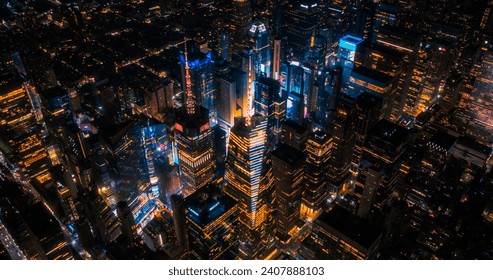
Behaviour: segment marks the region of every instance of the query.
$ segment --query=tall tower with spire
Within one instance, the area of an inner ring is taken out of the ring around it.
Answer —
[[[188,55],[187,46],[185,42],[184,46],[185,50],[184,52],[185,60],[185,80],[184,103],[184,108],[186,112],[187,115],[195,115],[197,112],[196,97],[192,91],[192,84],[191,80],[190,69],[188,61]]]
[[[182,193],[185,198],[194,192],[198,189],[213,181],[215,172],[214,139],[213,131],[210,126],[208,110],[196,103],[196,96],[192,89],[192,85],[189,65],[187,48],[185,42],[184,58],[185,56],[185,69],[184,73],[185,77],[182,108],[177,110],[175,117],[175,137],[182,188]]]

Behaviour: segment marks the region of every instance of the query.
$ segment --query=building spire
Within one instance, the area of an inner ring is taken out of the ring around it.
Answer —
[[[185,48],[184,50],[185,64],[185,104],[186,113],[189,115],[194,115],[196,112],[196,106],[194,98],[194,95],[192,91],[192,86],[190,74],[190,69],[188,63],[188,61],[187,40],[186,39],[184,44]]]

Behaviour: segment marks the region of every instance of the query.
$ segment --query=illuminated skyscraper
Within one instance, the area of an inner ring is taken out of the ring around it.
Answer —
[[[249,41],[250,45],[254,53],[254,65],[256,76],[271,77],[271,56],[270,39],[269,32],[266,26],[263,22],[259,21],[255,21],[251,26],[248,32]]]
[[[342,89],[347,90],[348,85],[350,76],[352,72],[354,65],[355,54],[357,49],[358,45],[363,42],[363,39],[359,38],[349,35],[347,35],[339,40],[339,46],[337,58],[337,64],[343,69],[342,74]]]
[[[417,60],[414,66],[412,79],[406,99],[404,110],[405,113],[412,116],[416,116],[427,110],[441,98],[443,87],[452,67],[453,59],[456,55],[456,50],[452,43],[440,40],[426,40],[425,43],[420,43],[420,47],[417,53]]]
[[[196,51],[188,54],[188,61],[189,73],[192,85],[191,89],[196,98],[195,101],[198,106],[202,106],[208,110],[212,121],[216,122],[216,89],[214,81],[214,63],[212,60],[212,53],[210,50],[205,54],[199,51]],[[182,74],[182,85],[186,85],[186,64],[184,55],[180,55],[181,68]]]
[[[28,92],[12,66],[0,64],[0,137],[7,142],[10,147],[13,151],[11,161],[17,163],[27,177],[32,178],[38,177],[42,181],[46,181],[41,178],[49,178],[50,176],[48,172],[49,164],[48,156],[42,141],[40,132],[33,107]]]
[[[213,131],[210,126],[208,110],[196,104],[196,96],[192,90],[192,86],[190,70],[188,63],[188,56],[186,48],[184,57],[185,63],[185,87],[183,97],[183,104],[182,109],[176,112],[175,125],[175,138],[178,155],[178,161],[180,168],[180,175],[183,195],[186,197],[196,190],[213,181],[215,171],[214,150],[213,142],[214,138]]]
[[[109,183],[102,186],[108,189],[109,193],[106,192],[102,194],[113,209],[119,200],[126,200],[147,190],[146,165],[145,161],[146,159],[144,152],[144,143],[142,140],[142,132],[140,124],[136,119],[119,124],[105,124],[98,127],[100,136],[103,140],[104,146],[102,150],[103,162],[108,162]],[[120,198],[111,198],[113,191],[119,194]]]
[[[319,19],[321,25],[331,30],[331,35],[329,38],[329,43],[337,42],[340,38],[349,33],[349,29],[353,21],[356,17],[354,9],[352,9],[359,1],[337,0],[320,0],[321,7],[321,11],[322,15]]]
[[[356,99],[365,92],[382,99],[382,107],[380,113],[380,118],[390,119],[395,97],[396,99],[397,81],[398,80],[386,74],[362,66],[354,68],[350,76],[347,94]]]
[[[406,149],[409,145],[410,137],[407,129],[396,124],[385,120],[379,120],[368,133],[363,150],[363,154],[359,169],[359,174],[356,181],[355,193],[359,200],[359,206],[357,212],[358,216],[365,218],[369,214],[372,207],[380,207],[387,198],[393,191],[396,184],[403,155]]]
[[[171,195],[169,188],[166,188],[164,184],[165,176],[163,173],[166,167],[173,161],[172,156],[172,147],[170,142],[165,124],[161,123],[154,119],[145,119],[141,129],[142,131],[142,136],[141,140],[144,144],[143,146],[144,150],[145,162],[147,168],[146,173],[150,185],[149,192],[152,196],[159,196],[162,190],[165,190],[167,196]]]
[[[238,204],[238,214],[239,226],[238,230],[239,254],[239,259],[261,259],[267,251],[265,246],[268,239],[268,232],[265,230],[268,225],[270,213],[270,206],[272,191],[272,170],[266,164],[266,157],[265,153],[267,136],[266,134],[267,126],[267,119],[261,116],[255,115],[250,120],[243,118],[236,118],[235,123],[230,132],[230,137],[228,146],[229,150],[226,165],[226,170],[225,177],[227,181],[225,192],[231,196]]]
[[[331,184],[331,190],[336,193],[344,191],[350,175],[350,170],[355,140],[354,128],[355,122],[354,110],[355,108],[355,100],[349,96],[345,95],[337,100],[333,120],[330,126],[330,131],[333,136],[333,150],[332,155],[329,161],[329,181]]]
[[[252,20],[252,11],[251,7],[250,0],[234,0],[232,4],[233,7],[232,10],[230,28],[232,48],[233,52],[237,53],[241,52],[243,48],[247,46],[246,41],[247,36]]]
[[[306,153],[305,175],[301,206],[301,216],[308,219],[314,219],[316,216],[327,202],[327,200],[331,194],[330,191],[328,179],[328,174],[329,162],[333,147],[333,137],[326,133],[321,131],[311,134],[307,142]]]
[[[255,95],[254,104],[255,112],[267,118],[267,153],[273,150],[275,145],[278,143],[280,134],[281,122],[285,119],[286,111],[286,102],[279,95],[280,86],[278,81],[271,78],[259,77],[255,83]]]
[[[417,33],[411,32],[403,28],[388,26],[382,26],[376,37],[376,42],[382,45],[398,51],[402,54],[403,58],[402,68],[402,72],[399,78],[398,87],[398,92],[399,96],[396,102],[398,110],[394,115],[399,115],[403,112],[410,115],[417,115],[415,109],[418,100],[424,84],[423,79],[424,70],[422,67],[418,67],[417,62],[420,55],[424,59],[426,55],[420,49],[422,38],[422,36]]]
[[[291,120],[287,120],[282,123],[281,130],[281,142],[290,146],[300,151],[304,152],[306,147],[306,143],[308,138],[308,129],[302,126]]]
[[[290,1],[287,8],[285,18],[287,26],[286,32],[287,38],[287,42],[286,42],[292,51],[293,55],[299,60],[303,60],[310,46],[310,40],[318,24],[319,10],[317,0],[303,0],[301,1]]]
[[[381,2],[378,7],[375,13],[374,20],[374,31],[373,35],[374,41],[376,41],[377,35],[382,27],[388,25],[395,25],[397,22],[397,17],[399,8],[398,4],[392,3]]]
[[[403,106],[403,95],[405,84],[405,73],[403,72],[404,66],[404,54],[390,47],[377,43],[371,43],[366,41],[359,45],[355,57],[355,66],[362,66],[385,74],[397,80],[397,88],[395,94],[395,98],[393,98],[392,111],[390,118],[392,121],[397,120],[401,117]]]
[[[192,116],[178,114],[176,119],[175,128],[175,137],[178,154],[178,163],[179,161],[183,193],[185,197],[192,193],[197,189],[212,181],[214,177],[215,161],[214,163],[213,132],[209,125],[209,117],[205,108],[202,108],[201,115],[194,114],[195,119],[189,118]]]
[[[279,81],[281,85],[281,89],[288,94],[287,101],[287,117],[301,124],[303,119],[308,116],[307,115],[312,102],[312,87],[316,73],[314,67],[307,64],[302,64],[297,61],[292,61],[289,63],[282,63],[280,77]]]
[[[467,124],[464,126],[470,134],[474,134],[481,135],[485,142],[493,142],[493,94],[491,89],[493,84],[493,52],[486,52],[483,56],[478,77],[474,83],[474,88],[471,94],[463,97],[463,102],[467,105],[460,114]]]
[[[234,259],[236,254],[233,246],[236,239],[235,226],[237,218],[237,203],[229,196],[223,193],[216,186],[210,185],[197,191],[185,199],[185,207],[186,223],[188,230],[188,239],[191,257],[194,259],[211,260],[218,259]]]

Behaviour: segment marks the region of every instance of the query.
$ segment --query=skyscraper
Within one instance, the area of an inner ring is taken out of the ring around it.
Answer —
[[[188,63],[188,56],[186,48],[184,57],[185,63],[185,85],[182,108],[176,112],[175,125],[175,138],[178,155],[178,161],[180,168],[180,175],[182,186],[182,192],[185,197],[202,187],[213,180],[215,171],[214,150],[213,142],[214,140],[213,131],[210,126],[208,110],[203,107],[196,104],[196,95],[192,90],[192,86],[190,70]]]
[[[241,52],[243,48],[247,46],[246,41],[247,36],[252,20],[252,11],[251,7],[250,0],[234,0],[232,3],[230,30],[232,41],[231,39],[232,50],[237,53]]]
[[[492,132],[493,134],[493,101],[491,88],[493,84],[492,73],[493,75],[493,52],[489,51],[484,53],[481,64],[481,69],[477,79],[474,81],[474,88],[471,94],[463,97],[466,108],[460,113],[467,124],[465,126],[471,134],[479,133],[484,140],[484,142],[493,142]]]
[[[453,59],[456,55],[456,51],[453,43],[442,40],[424,40],[420,43],[420,47],[417,53],[417,58],[415,66],[413,70],[413,74],[410,87],[407,95],[404,110],[405,113],[412,116],[416,116],[427,110],[440,99],[445,82],[452,68]]]
[[[375,42],[377,37],[380,30],[383,26],[390,25],[396,25],[399,8],[398,4],[392,3],[380,2],[374,16],[374,30],[373,37]]]
[[[231,37],[229,31],[225,29],[218,32],[217,44],[217,48],[218,56],[225,60],[230,61],[231,59]]]
[[[403,108],[402,103],[405,84],[405,78],[406,76],[403,70],[405,64],[403,60],[406,56],[404,54],[396,50],[378,43],[371,43],[366,41],[359,45],[355,57],[355,66],[362,66],[385,74],[392,77],[393,79],[397,80],[397,88],[395,94],[395,98],[393,98],[393,104],[391,105],[392,111],[390,119],[394,121],[399,119],[401,117]]]
[[[382,237],[382,223],[377,221],[372,223],[359,218],[339,206],[335,206],[333,210],[321,214],[314,223],[314,228],[312,234],[308,239],[314,238],[315,244],[315,259],[330,260],[351,260],[372,259],[376,258],[378,250]]]
[[[286,13],[285,18],[287,27],[286,32],[287,40],[287,44],[292,51],[292,55],[300,61],[303,61],[310,45],[310,40],[317,26],[319,13],[318,4],[316,0],[303,0],[301,1],[290,1],[285,12]]]
[[[291,120],[287,120],[281,124],[281,142],[290,146],[300,151],[304,152],[306,148],[306,144],[308,137],[308,129],[302,126]]]
[[[316,97],[316,102],[315,106],[314,119],[315,123],[324,129],[328,129],[328,126],[333,115],[336,109],[335,106],[338,99],[340,95],[341,88],[342,68],[336,67],[332,70],[327,70],[322,72],[318,77],[318,86],[319,88]]]
[[[139,195],[143,191],[147,191],[146,165],[145,160],[146,160],[144,146],[144,142],[142,142],[142,132],[140,124],[138,120],[130,120],[120,124],[102,124],[98,126],[99,132],[104,144],[101,150],[102,162],[107,163],[109,168],[107,170],[109,178],[108,182],[102,186],[109,190],[101,194],[114,210],[114,208],[119,200],[126,200],[133,196]],[[119,198],[113,197],[113,192],[119,195]]]
[[[368,131],[381,119],[382,103],[383,98],[381,96],[377,96],[367,92],[365,92],[357,98],[355,112],[356,110],[355,123],[355,132],[356,140],[353,152],[353,167],[358,168],[362,155],[362,149],[365,142]]]
[[[333,150],[332,155],[329,161],[329,181],[331,185],[331,191],[337,193],[341,191],[344,191],[349,180],[351,163],[355,141],[354,129],[355,121],[355,117],[354,110],[356,101],[349,96],[344,95],[338,99],[336,105],[333,120],[330,126],[330,131],[334,138],[333,141]]]
[[[334,0],[331,1],[323,0],[320,1],[321,13],[321,17],[319,18],[320,24],[331,30],[331,35],[328,39],[330,44],[338,41],[342,37],[347,34],[352,23],[352,19],[355,15],[354,11],[351,6],[354,6],[358,1]]]
[[[122,227],[122,233],[125,238],[125,239],[127,246],[131,246],[137,237],[137,235],[134,218],[131,210],[127,202],[125,201],[120,201],[117,205],[117,215],[121,223]]]
[[[186,222],[188,231],[188,239],[191,256],[194,259],[210,260],[219,259],[232,259],[236,257],[234,245],[236,238],[235,226],[237,217],[237,203],[229,196],[223,193],[216,186],[210,185],[197,191],[193,194],[186,198],[185,203]]]
[[[270,39],[269,32],[266,26],[263,22],[259,21],[255,21],[250,27],[248,34],[249,41],[250,47],[254,53],[254,60],[253,64],[255,70],[256,76],[271,77],[271,56]]]
[[[398,80],[386,74],[362,66],[354,68],[350,76],[347,94],[356,100],[362,93],[366,92],[376,96],[382,99],[382,107],[380,113],[380,118],[390,119],[392,111],[392,107],[395,105],[394,101],[396,97],[397,84]]]
[[[363,42],[363,39],[359,38],[349,35],[347,35],[339,40],[339,46],[337,58],[337,63],[342,69],[342,89],[346,91],[349,83],[350,76],[354,67],[355,54],[359,44]]]
[[[301,216],[308,219],[313,219],[320,213],[329,198],[331,189],[328,180],[328,176],[329,160],[330,160],[333,147],[333,137],[326,133],[321,131],[310,134],[307,142],[306,153],[307,152],[304,175],[304,182],[301,205]]]
[[[393,191],[396,184],[403,155],[409,144],[410,139],[408,130],[394,123],[384,120],[380,120],[369,132],[363,148],[363,154],[359,169],[360,169],[356,182],[355,192],[359,200],[359,206],[357,212],[358,216],[365,217],[369,214],[373,206],[380,207],[386,199]]]
[[[11,161],[17,163],[27,177],[30,179],[45,175],[50,176],[48,172],[49,164],[48,156],[42,142],[42,138],[33,107],[27,89],[13,68],[1,63],[0,65],[0,138],[7,142],[10,147],[13,151]]]
[[[276,239],[281,246],[286,244],[294,234],[300,218],[300,205],[302,190],[304,159],[304,154],[300,151],[286,144],[282,144],[272,152],[272,167],[275,202],[275,225]]]
[[[226,170],[225,177],[227,184],[224,191],[238,203],[238,218],[239,222],[238,235],[238,239],[239,243],[238,247],[239,259],[261,259],[267,252],[266,243],[268,239],[268,233],[266,229],[268,225],[271,208],[272,182],[271,183],[272,170],[266,164],[266,157],[265,153],[267,136],[266,134],[267,124],[267,119],[261,116],[255,115],[249,120],[246,118],[235,118],[235,124],[231,129],[229,142],[228,146],[229,150],[226,165]]]
[[[94,192],[85,190],[81,195],[80,199],[86,216],[94,229],[93,235],[99,240],[105,244],[108,244],[116,240],[122,233],[122,226],[116,215],[112,212],[111,208],[107,205],[101,196]]]
[[[215,121],[216,117],[216,87],[214,81],[214,63],[212,60],[212,53],[210,50],[205,54],[199,51],[196,51],[189,54],[188,55],[187,63],[185,61],[185,56],[180,54],[180,60],[182,68],[182,85],[186,85],[186,64],[188,63],[189,73],[192,85],[191,89],[196,98],[195,101],[197,105],[206,108],[209,112],[212,121]]]
[[[288,95],[287,100],[287,117],[301,124],[302,120],[306,117],[312,104],[312,88],[316,72],[314,66],[307,64],[302,64],[297,61],[292,61],[289,63],[282,63],[281,68],[281,72],[279,81],[281,85],[281,89]]]
[[[264,116],[267,120],[267,153],[271,152],[276,144],[278,143],[280,134],[281,122],[285,119],[286,103],[279,95],[280,86],[278,81],[271,78],[259,77],[255,83],[255,95],[254,104],[255,112]]]
[[[144,144],[144,152],[146,168],[146,175],[150,184],[149,193],[153,196],[158,197],[164,189],[166,197],[172,194],[170,189],[165,184],[166,176],[163,171],[167,169],[172,161],[172,146],[165,124],[161,123],[154,119],[145,119],[141,129],[142,131],[142,136],[141,140]]]
[[[219,125],[225,129],[229,129],[234,123],[234,118],[237,110],[236,86],[236,82],[233,78],[228,75],[219,78],[218,96],[217,101],[218,121]]]

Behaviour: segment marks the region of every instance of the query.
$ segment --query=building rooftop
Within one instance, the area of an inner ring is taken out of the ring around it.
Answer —
[[[390,76],[384,73],[368,68],[363,66],[359,66],[354,69],[351,75],[356,76],[354,77],[361,76],[366,77],[370,79],[378,84],[382,86],[386,86],[393,78]]]
[[[340,206],[336,205],[330,212],[324,212],[317,218],[316,223],[321,226],[326,228],[328,227],[334,229],[339,237],[345,239],[350,239],[356,243],[368,249],[377,241],[382,232],[382,228],[381,223],[371,223],[366,220],[364,220],[346,210]]]
[[[373,126],[369,133],[370,137],[375,138],[396,147],[406,142],[410,133],[407,129],[392,122],[382,119]]]
[[[342,38],[342,40],[343,40],[353,43],[359,43],[363,41],[363,39],[361,38],[356,37],[351,35],[347,35]]]
[[[118,142],[120,140],[125,136],[125,134],[129,132],[136,123],[136,121],[127,121],[122,123],[116,124],[111,124],[105,123],[101,120],[97,120],[93,123],[98,129],[99,135],[105,140],[112,146],[115,146]]]
[[[385,57],[388,58],[399,60],[403,58],[403,54],[400,52],[396,50],[381,44],[375,43],[373,43],[369,41],[365,41],[359,46],[358,50],[367,50],[365,49],[377,51],[379,53],[384,54]]]
[[[210,128],[209,123],[209,111],[205,108],[201,106],[197,106],[196,113],[195,115],[189,115],[184,112],[183,108],[176,110],[175,119],[175,129],[190,136],[198,136],[201,132],[206,130]]]
[[[7,93],[20,88],[22,85],[20,78],[16,75],[14,71],[9,71],[6,66],[5,68],[0,68],[0,93]]]
[[[492,148],[489,147],[480,143],[469,137],[463,136],[462,136],[457,139],[456,145],[461,145],[481,153],[487,155],[488,155],[492,152]]]
[[[309,139],[319,144],[323,144],[323,143],[327,142],[328,139],[332,137],[332,135],[325,131],[316,131],[310,135]]]
[[[250,124],[247,124],[246,119],[245,117],[235,117],[235,121],[234,125],[231,129],[231,133],[233,131],[237,134],[242,135],[246,135],[256,128],[256,127],[265,123],[266,118],[264,116],[256,114],[252,116],[250,120]]]
[[[236,202],[229,196],[221,192],[221,190],[215,186],[209,185],[198,190],[186,198],[187,217],[201,227],[205,227],[219,217],[224,214],[236,205]]]
[[[295,133],[301,134],[306,133],[308,130],[304,127],[300,125],[294,121],[290,119],[287,119],[282,125],[293,129],[297,132]]]
[[[269,87],[270,88],[275,89],[272,91],[279,91],[280,86],[279,81],[275,80],[275,79],[262,76],[258,78],[257,79],[257,83],[265,85]]]
[[[55,87],[43,91],[39,94],[43,96],[43,97],[47,99],[56,98],[63,97],[61,96],[67,95],[67,91],[64,89],[60,87]]]
[[[382,96],[378,96],[374,94],[368,92],[364,92],[358,96],[357,99],[358,105],[359,105],[365,108],[374,108],[382,105],[383,100]]]
[[[304,154],[300,151],[286,144],[282,143],[281,145],[272,152],[272,157],[278,158],[284,162],[290,164],[288,165],[294,166],[298,164],[303,161],[304,161]]]
[[[436,131],[438,132],[434,134],[429,141],[429,142],[441,147],[446,150],[448,151],[454,144],[456,142],[457,138],[451,135],[441,131]]]

